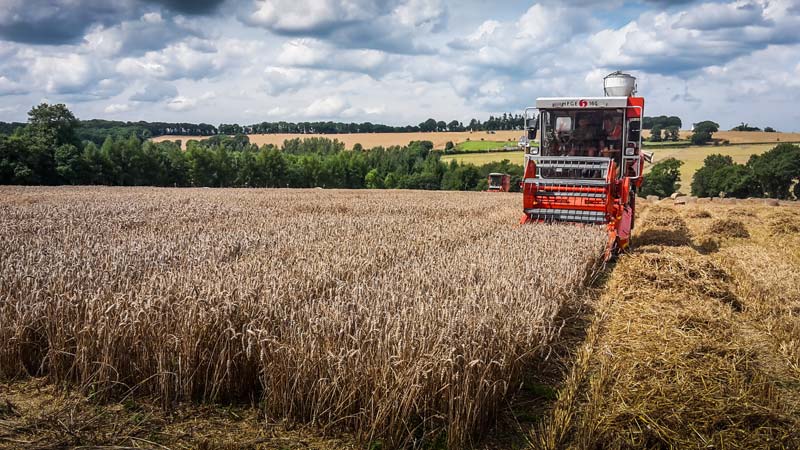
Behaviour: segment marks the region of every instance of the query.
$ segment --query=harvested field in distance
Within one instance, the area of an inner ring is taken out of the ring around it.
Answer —
[[[767,132],[725,131],[720,131],[713,133],[713,139],[726,140],[733,144],[771,143],[790,142],[800,142],[800,133],[796,132],[777,132],[773,133]],[[681,130],[678,137],[682,140],[688,140],[691,136],[692,130]],[[642,135],[645,138],[649,138],[651,134],[650,129],[645,129]]]
[[[360,143],[365,149],[379,146],[387,147],[396,145],[403,146],[412,141],[426,140],[433,142],[435,149],[444,149],[447,142],[451,141],[455,144],[468,141],[479,141],[483,139],[487,141],[505,141],[515,147],[523,131],[506,130],[489,133],[484,131],[466,132],[427,132],[405,133],[364,133],[342,134],[252,134],[248,135],[250,142],[259,145],[272,144],[280,147],[286,139],[321,137],[321,138],[336,139],[345,144],[346,148],[351,149],[356,143]],[[208,138],[201,136],[160,136],[152,139],[157,142],[165,140],[181,140],[184,146],[191,139],[200,140]]]
[[[394,191],[266,190],[115,188],[0,188],[0,380],[42,377],[48,384],[73,386],[96,401],[120,402],[117,412],[140,396],[156,399],[165,409],[180,408],[181,402],[256,404],[269,421],[285,420],[310,425],[331,435],[350,432],[362,446],[375,441],[387,446],[436,445],[460,448],[481,438],[518,388],[523,372],[549,351],[562,324],[556,317],[565,306],[577,303],[595,271],[606,240],[605,230],[567,226],[518,226],[520,196],[508,194]],[[93,419],[60,421],[12,414],[19,406],[0,411],[9,431],[0,428],[0,442],[32,442],[39,446],[136,445],[170,437],[147,434],[118,435],[125,427],[95,433],[88,431]],[[39,387],[28,386],[13,401],[29,403]],[[47,422],[67,429],[52,435],[39,430]]]

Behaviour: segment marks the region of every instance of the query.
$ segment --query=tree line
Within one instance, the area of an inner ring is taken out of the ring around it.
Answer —
[[[691,195],[699,197],[765,198],[790,199],[800,199],[800,146],[787,143],[783,143],[760,155],[752,155],[745,164],[736,163],[731,156],[719,154],[710,155],[705,158],[703,166],[693,174],[691,182]],[[680,189],[680,168],[683,162],[673,158],[667,158],[653,165],[650,171],[644,175],[644,181],[639,196],[656,195],[663,198],[669,196]]]
[[[758,132],[763,130],[756,126],[750,126],[748,123],[742,122],[739,125],[731,129],[731,131],[742,131],[751,132],[753,131]],[[768,126],[763,129],[764,132],[773,132],[771,133],[778,132],[774,128]]]
[[[459,120],[443,121],[430,118],[416,125],[393,126],[368,122],[358,123],[348,123],[327,121],[323,122],[288,122],[284,121],[272,122],[264,122],[244,126],[237,124],[219,124],[218,133],[230,135],[241,134],[330,134],[387,133],[436,132],[491,131],[521,129],[523,125],[523,118],[522,114],[505,113],[501,116],[491,116],[484,122],[473,118],[466,125]]]
[[[478,166],[441,161],[441,153],[434,150],[430,141],[415,141],[406,146],[378,147],[366,150],[357,144],[353,150],[346,150],[340,141],[322,138],[290,139],[281,146],[252,144],[246,135],[218,135],[202,141],[190,140],[183,151],[180,141],[155,142],[141,139],[135,132],[125,137],[110,133],[99,146],[92,140],[81,140],[79,122],[66,106],[41,104],[30,111],[28,123],[15,129],[11,135],[0,134],[0,184],[64,184],[136,186],[278,187],[373,188],[469,190],[485,190],[487,173],[497,171],[509,173],[514,177],[512,187],[517,188],[523,167],[506,161]]]
[[[505,113],[501,116],[491,116],[484,122],[473,118],[467,125],[455,119],[449,122],[435,120],[431,118],[417,125],[393,126],[368,122],[358,123],[350,123],[326,121],[310,122],[263,122],[249,125],[229,124],[212,125],[204,123],[183,123],[132,121],[117,121],[97,119],[75,121],[75,131],[78,139],[93,142],[97,145],[102,145],[106,137],[127,138],[133,134],[142,140],[165,135],[190,136],[203,136],[249,134],[316,134],[393,133],[459,131],[488,131],[521,129],[523,122],[522,115]],[[0,122],[0,134],[12,135],[17,129],[25,127],[27,123],[13,122]]]
[[[800,146],[787,143],[783,143],[760,155],[752,155],[745,164],[736,163],[730,156],[718,154],[710,155],[705,158],[703,166],[693,176],[691,187],[692,195],[707,197],[719,196],[740,198],[757,197],[765,197],[783,199],[800,199]]]

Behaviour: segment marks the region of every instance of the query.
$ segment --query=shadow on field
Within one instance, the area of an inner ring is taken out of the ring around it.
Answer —
[[[575,362],[578,351],[587,338],[587,332],[595,315],[595,303],[605,289],[617,262],[610,262],[600,269],[584,292],[581,299],[567,305],[559,314],[555,320],[561,327],[558,335],[552,344],[547,354],[537,359],[524,370],[521,385],[505,409],[499,416],[496,428],[489,433],[485,441],[476,443],[475,448],[491,450],[532,448],[531,433],[539,428],[551,414],[560,392],[564,386]]]

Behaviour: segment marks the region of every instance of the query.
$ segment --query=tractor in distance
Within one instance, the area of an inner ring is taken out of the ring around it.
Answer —
[[[642,152],[641,124],[644,111],[644,98],[636,96],[636,78],[626,73],[614,72],[604,78],[604,97],[558,97],[538,98],[534,107],[526,108],[524,112],[525,135],[519,141],[524,150],[524,172],[522,184],[524,214],[520,223],[563,222],[605,226],[609,233],[606,259],[629,246],[636,210],[635,200],[637,189],[641,186],[644,161],[652,157]]]
[[[509,174],[501,173],[490,173],[487,179],[488,185],[487,192],[510,192],[511,177]]]

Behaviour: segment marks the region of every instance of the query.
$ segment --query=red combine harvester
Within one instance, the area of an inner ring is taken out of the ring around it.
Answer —
[[[641,151],[641,125],[644,109],[644,98],[636,96],[636,78],[618,71],[604,78],[605,97],[538,98],[535,106],[525,109],[525,133],[520,143],[525,149],[523,188],[523,223],[544,222],[564,222],[607,226],[609,234],[607,258],[628,247],[634,222],[636,190],[641,186],[643,165],[651,157]],[[536,140],[539,146],[531,145]]]
[[[490,173],[487,180],[488,184],[487,192],[510,192],[510,184],[511,178],[509,174],[499,173]]]

